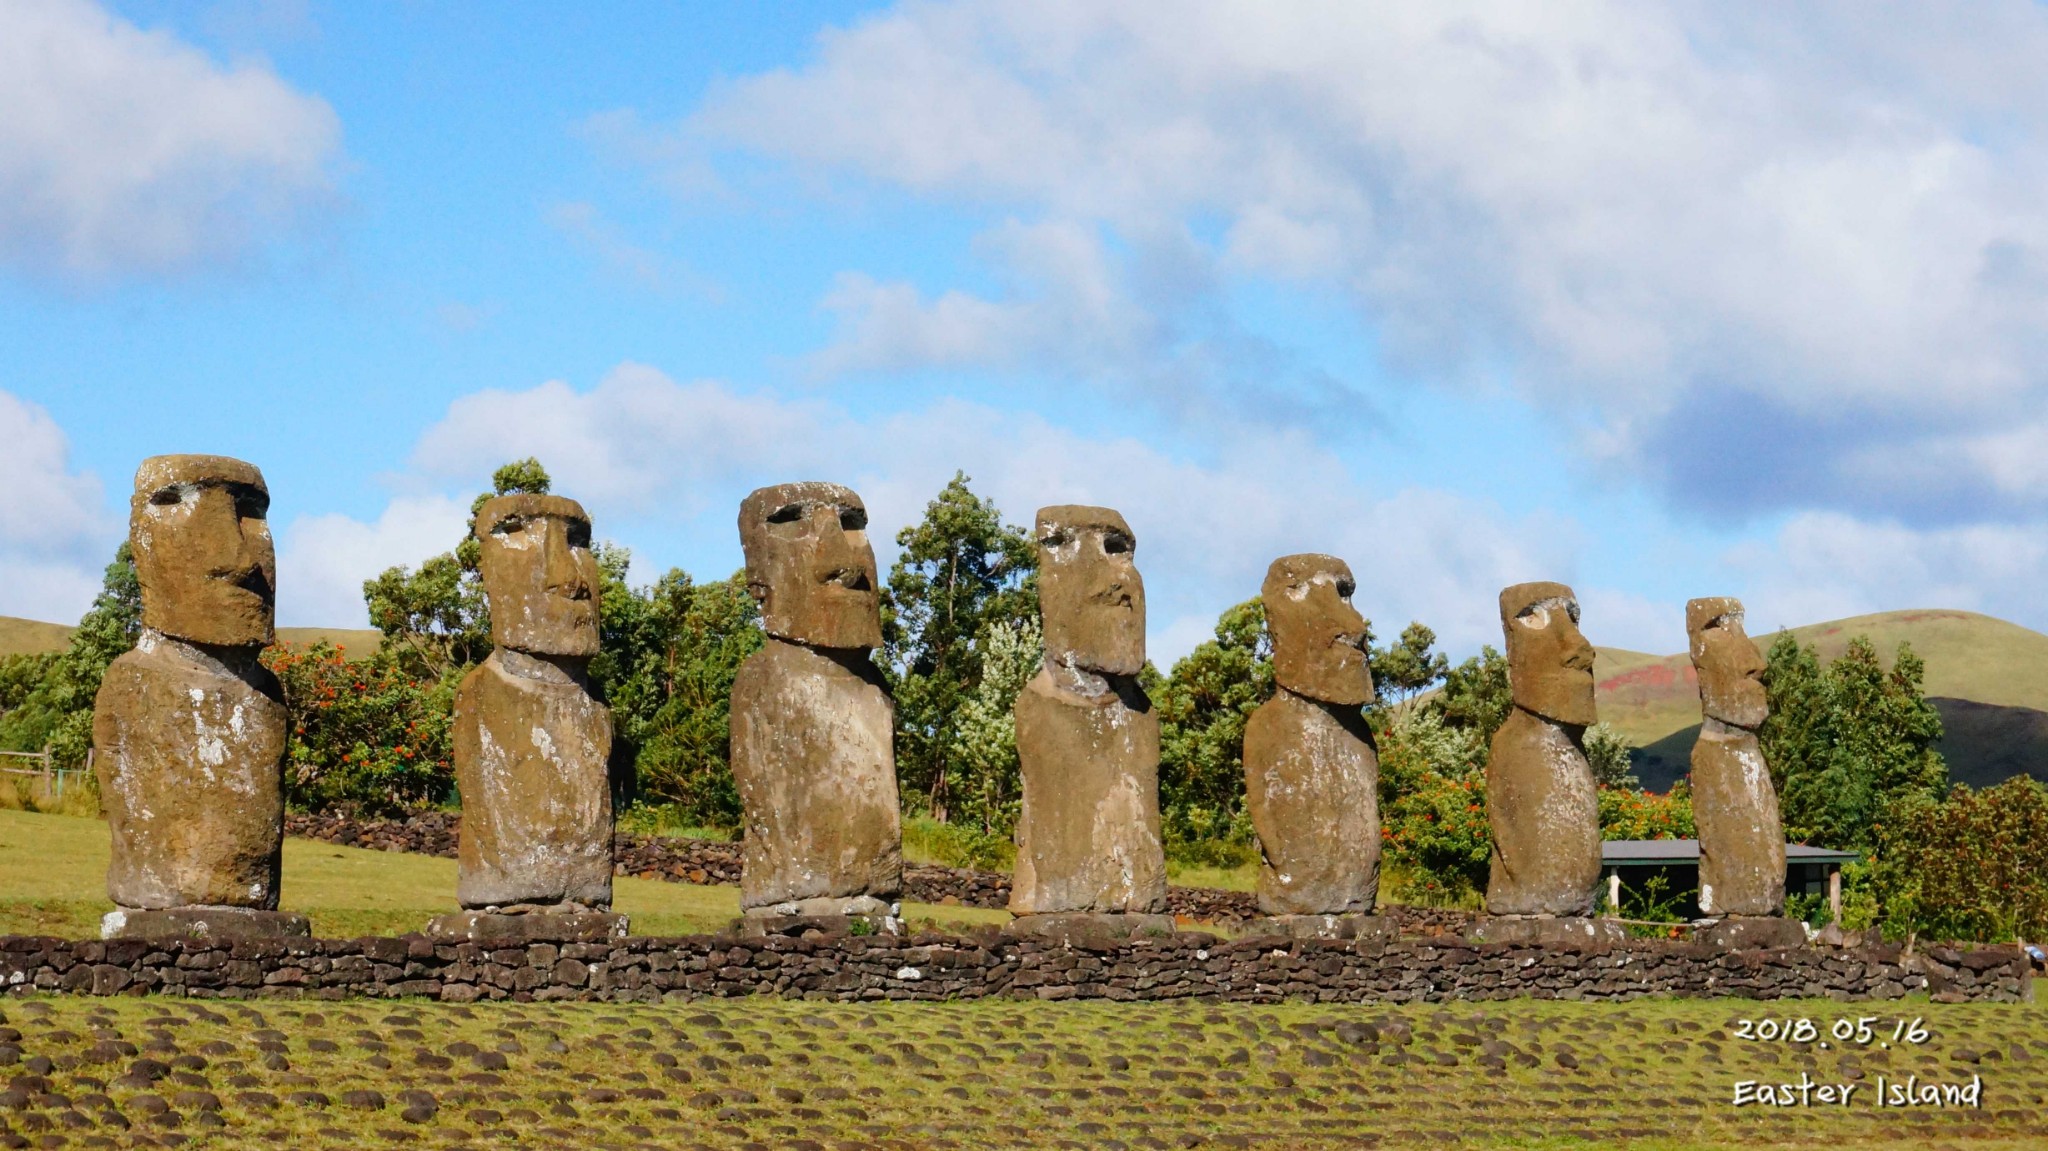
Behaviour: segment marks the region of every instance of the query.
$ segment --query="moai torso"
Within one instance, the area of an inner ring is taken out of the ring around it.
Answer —
[[[1022,785],[1011,912],[1022,915],[1071,912],[1158,913],[1165,909],[1166,884],[1158,798],[1159,723],[1135,677],[1144,665],[1144,588],[1133,562],[1134,536],[1119,514],[1107,508],[1060,506],[1041,509],[1037,518],[1045,665],[1019,695],[1014,711]]]
[[[458,789],[463,801],[457,896],[463,908],[572,904],[601,908],[610,904],[612,880],[612,813],[608,766],[613,732],[609,710],[592,696],[587,686],[554,664],[502,648],[470,672],[459,686],[455,706],[454,747]]]
[[[1785,846],[1776,793],[1755,730],[1769,714],[1760,678],[1765,663],[1744,630],[1741,602],[1721,597],[1688,602],[1689,643],[1702,694],[1703,726],[1691,756],[1691,785],[1700,845],[1700,908],[1704,915],[1770,916],[1781,913],[1785,896]]]
[[[266,522],[268,494],[259,471],[245,462],[213,456],[165,456],[148,459],[138,471],[131,507],[131,544],[142,593],[144,629],[136,647],[109,666],[94,704],[95,765],[113,841],[107,892],[117,906],[136,910],[218,905],[272,911],[278,905],[287,719],[278,683],[256,657],[272,636],[275,562]]]
[[[900,814],[893,751],[893,703],[868,653],[881,642],[876,564],[865,534],[866,512],[857,494],[837,484],[806,482],[759,488],[742,502],[739,523],[750,591],[760,604],[767,641],[740,667],[731,699],[730,759],[744,814],[741,908],[758,915],[785,908],[801,914],[876,914],[900,893],[902,872]]]
[[[459,851],[458,900],[465,909],[608,909],[612,894],[612,809],[609,773],[612,726],[609,710],[591,693],[586,675],[587,661],[598,652],[598,575],[586,512],[575,501],[552,495],[516,494],[493,498],[478,510],[474,531],[481,545],[479,566],[491,610],[494,653],[465,677],[458,690],[454,728],[455,767],[463,811]]]
[[[1582,746],[1583,729],[1595,722],[1593,649],[1577,628],[1578,606],[1570,587],[1536,582],[1504,589],[1500,601],[1514,702],[1510,715],[1492,740],[1486,774],[1488,811],[1493,843],[1486,907],[1494,915],[1584,916],[1592,913],[1601,867],[1601,843],[1596,785]]]
[[[895,895],[901,888],[900,816],[893,759],[893,702],[865,651],[814,648],[771,637],[738,671],[731,694],[731,764],[746,820],[741,893],[742,907],[764,907],[816,898]]]
[[[1374,697],[1364,648],[1365,622],[1349,602],[1353,580],[1348,566],[1332,556],[1297,555],[1274,561],[1261,592],[1274,649],[1276,694],[1254,712],[1246,726],[1243,751],[1248,806],[1263,857],[1258,888],[1259,908],[1268,915],[1328,915],[1372,912],[1376,902],[1381,849],[1378,807],[1378,761],[1360,708]]]

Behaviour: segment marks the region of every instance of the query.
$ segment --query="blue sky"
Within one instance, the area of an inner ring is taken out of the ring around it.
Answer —
[[[0,614],[75,619],[121,533],[135,463],[157,452],[226,452],[258,463],[271,483],[284,624],[362,625],[361,580],[448,548],[494,464],[534,453],[651,578],[671,564],[714,577],[739,566],[734,509],[754,485],[808,477],[852,483],[870,502],[879,553],[957,467],[1022,524],[1040,504],[1095,501],[1125,511],[1148,582],[1154,658],[1181,655],[1287,551],[1331,551],[1359,572],[1358,604],[1384,635],[1420,617],[1461,654],[1498,637],[1494,592],[1525,579],[1573,582],[1596,643],[1680,650],[1686,597],[1742,595],[1756,630],[1896,607],[1967,607],[2048,629],[2036,584],[2048,551],[2048,423],[2041,418],[2048,283],[2043,14],[2033,5],[1974,5],[1966,18],[1907,8],[1557,4],[1539,9],[1212,4],[352,5],[256,0],[185,4],[0,0],[0,446],[15,499],[0,509]]]

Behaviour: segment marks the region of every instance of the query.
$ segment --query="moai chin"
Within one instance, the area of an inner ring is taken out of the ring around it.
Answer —
[[[1014,714],[1023,788],[1012,899],[1013,932],[1055,936],[1169,932],[1158,798],[1159,723],[1135,677],[1144,665],[1144,592],[1134,561],[1135,537],[1119,513],[1100,507],[1056,506],[1039,510],[1036,525],[1045,657],[1043,667],[1018,696]]]
[[[1780,918],[1785,900],[1786,852],[1776,793],[1756,733],[1770,711],[1761,678],[1766,662],[1745,630],[1743,604],[1731,597],[1693,598],[1686,606],[1689,647],[1701,694],[1704,723],[1691,756],[1691,784],[1700,845],[1699,902],[1703,915],[1722,920],[1700,937],[1702,941],[1745,946],[1795,946],[1804,942],[1804,929]]]
[[[239,460],[205,454],[147,458],[137,471],[131,503],[130,544],[141,591],[143,627],[135,648],[112,662],[95,699],[95,764],[113,842],[107,889],[115,908],[102,925],[106,937],[306,935],[306,919],[278,912],[283,820],[283,765],[288,723],[278,682],[256,657],[273,638],[275,558],[267,523],[268,492],[258,468]]]
[[[766,640],[743,664],[734,682],[731,707],[731,762],[745,820],[741,903],[748,932],[794,931],[813,925],[832,927],[855,915],[893,928],[902,872],[899,805],[893,754],[893,702],[869,652],[881,642],[877,567],[866,533],[867,511],[856,493],[835,483],[803,482],[761,488],[743,500],[738,518],[749,589],[760,605]]]
[[[515,494],[488,499],[476,513],[473,530],[480,546],[479,571],[489,603],[494,651],[459,684],[455,708],[454,756],[462,808],[457,896],[464,911],[433,920],[428,932],[435,937],[485,943],[597,938],[625,934],[625,917],[611,915],[613,816],[608,772],[613,730],[609,709],[591,693],[586,666],[599,649],[599,575],[588,516],[578,502],[555,495]]]
[[[1271,564],[1260,593],[1273,646],[1276,694],[1254,712],[1246,726],[1243,751],[1248,806],[1262,851],[1257,901],[1268,917],[1250,930],[1293,934],[1354,936],[1375,906],[1381,850],[1377,802],[1378,764],[1369,729],[1360,709],[1375,697],[1365,644],[1367,624],[1350,602],[1355,583],[1347,563],[1326,554],[1284,556]],[[1377,932],[1386,926],[1375,919],[1365,925]]]
[[[1509,717],[1493,738],[1485,777],[1493,846],[1486,904],[1491,915],[1521,917],[1587,917],[1592,911],[1601,868],[1601,843],[1596,784],[1581,744],[1585,728],[1596,722],[1593,647],[1578,630],[1579,606],[1573,591],[1563,584],[1540,582],[1511,586],[1500,594],[1499,605],[1506,643],[1513,703]],[[1579,919],[1568,928],[1497,921],[1484,925],[1481,934],[1500,941],[1527,933],[1531,942],[1618,936],[1618,923]]]

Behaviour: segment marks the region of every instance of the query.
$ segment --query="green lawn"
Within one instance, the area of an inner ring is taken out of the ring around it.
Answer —
[[[418,929],[434,916],[453,909],[457,867],[455,860],[350,848],[309,840],[287,839],[284,851],[283,908],[308,915],[318,936],[343,938],[371,934],[398,934]],[[99,917],[112,908],[103,891],[109,852],[107,824],[99,820],[0,809],[0,933],[40,933],[76,937],[97,937]],[[615,881],[615,909],[630,916],[635,934],[674,935],[708,933],[722,928],[739,914],[736,887],[703,886],[621,877]],[[1005,912],[911,903],[903,911],[911,922],[982,923],[1007,921]]]

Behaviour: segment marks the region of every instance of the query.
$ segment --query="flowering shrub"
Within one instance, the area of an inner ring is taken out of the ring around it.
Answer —
[[[1382,830],[1385,850],[1393,869],[1406,875],[1402,897],[1425,904],[1453,904],[1466,901],[1485,888],[1492,846],[1483,779],[1476,774],[1463,779],[1450,779],[1431,772],[1383,811]]]
[[[1934,938],[1988,942],[2048,939],[2048,789],[2025,775],[1980,791],[1958,785],[1944,801],[1897,804],[1878,829],[1882,846],[1873,877],[1883,903],[1888,935],[1913,930]]]
[[[263,661],[280,680],[291,727],[286,776],[287,802],[294,808],[317,811],[336,807],[365,815],[394,814],[449,798],[453,787],[452,756],[453,683],[417,679],[403,672],[395,660],[380,656],[361,662],[348,662],[342,650],[323,642],[304,648],[280,644],[265,651]]]
[[[1606,840],[1687,839],[1697,838],[1693,807],[1689,794],[1681,785],[1666,794],[1619,787],[1603,787],[1598,791],[1602,838]]]

